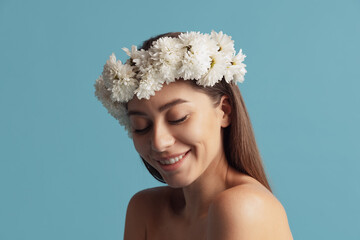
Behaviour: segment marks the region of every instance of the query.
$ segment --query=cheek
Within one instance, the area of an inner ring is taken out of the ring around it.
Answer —
[[[198,143],[206,141],[212,141],[217,136],[217,132],[219,127],[214,121],[210,121],[210,116],[205,114],[202,116],[198,116],[198,117],[191,120],[188,124],[184,125],[184,127],[180,128],[179,129],[177,133],[179,139],[184,142],[193,143]]]
[[[141,157],[145,158],[147,154],[147,145],[146,145],[144,140],[140,138],[134,137],[133,138],[133,143],[136,150],[141,156]]]

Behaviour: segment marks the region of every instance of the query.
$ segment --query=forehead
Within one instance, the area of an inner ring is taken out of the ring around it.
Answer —
[[[206,102],[207,95],[194,88],[192,85],[191,80],[187,81],[183,80],[178,80],[169,84],[164,83],[161,90],[155,92],[155,96],[151,96],[149,100],[145,99],[139,99],[135,97],[127,103],[128,110],[132,110],[140,108],[158,108],[163,105],[167,103],[171,102],[177,99],[183,100],[187,102],[197,103],[201,104],[205,100]]]

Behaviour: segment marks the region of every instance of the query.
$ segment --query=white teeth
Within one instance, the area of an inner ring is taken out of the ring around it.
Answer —
[[[185,154],[182,155],[174,158],[167,159],[169,160],[160,161],[162,165],[163,164],[168,165],[173,164],[177,162],[183,158]]]

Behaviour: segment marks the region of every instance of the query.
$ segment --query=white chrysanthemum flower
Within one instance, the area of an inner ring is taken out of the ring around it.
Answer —
[[[126,47],[122,48],[123,52],[124,50],[126,54],[131,58],[132,58],[132,55],[137,51],[137,47],[134,45],[132,45],[131,50],[131,52],[128,48],[124,48]]]
[[[180,34],[179,39],[181,40],[184,47],[187,51],[185,51],[181,67],[178,74],[180,78],[181,77],[185,79],[194,79],[198,80],[206,73],[210,66],[211,60],[210,56],[215,52],[216,52],[218,48],[215,41],[210,40],[209,35],[205,35],[195,32],[189,32],[191,33]]]
[[[145,72],[148,67],[150,58],[150,56],[149,52],[144,50],[145,49],[137,50],[137,47],[133,45],[131,51],[131,52],[126,48],[122,48],[126,53],[132,60],[139,69],[140,71]]]
[[[119,63],[119,61],[121,66],[121,63],[118,59],[118,63],[116,60],[116,57],[114,53],[112,53],[112,54],[106,62],[105,66],[104,64],[102,75],[105,82],[104,82],[107,88],[110,88],[112,85],[113,80],[117,78],[117,76],[119,69],[118,70]]]
[[[111,97],[112,101],[125,102],[131,99],[137,86],[137,81],[134,79],[135,75],[134,68],[127,64],[123,65],[120,60],[116,61],[116,58],[114,54],[112,54],[107,62],[104,67],[103,74],[104,83],[107,89],[112,92]]]
[[[244,80],[244,76],[246,72],[247,72],[245,68],[246,66],[243,62],[246,56],[247,55],[243,54],[241,48],[239,52],[235,57],[234,57],[232,61],[230,66],[226,69],[225,78],[225,79],[228,83],[231,81],[236,82],[234,83],[238,82],[242,83]]]
[[[154,62],[156,65],[165,63],[171,65],[177,64],[181,58],[182,57],[181,50],[183,46],[181,42],[178,38],[165,37],[157,40],[152,46],[149,50],[151,58]]]
[[[224,55],[220,52],[216,52],[211,58],[212,60],[211,65],[208,71],[201,79],[197,81],[197,84],[204,86],[212,86],[214,85],[222,79],[226,71],[226,69],[230,64],[230,63]]]
[[[168,83],[174,81],[177,76],[177,71],[181,66],[181,62],[184,52],[183,46],[178,38],[163,37],[157,40],[149,50],[152,62],[151,62],[153,66],[159,73],[162,79]]]
[[[138,88],[134,91],[139,100],[143,98],[147,99],[151,98],[150,97],[155,95],[155,91],[159,91],[162,87],[164,83],[164,81],[159,78],[158,74],[153,70],[149,71],[146,75],[145,74],[139,84]]]
[[[136,79],[132,78],[126,78],[118,80],[114,80],[113,87],[110,89],[112,93],[110,98],[114,101],[121,102],[126,102],[132,99],[134,95],[134,91],[136,90],[138,86],[138,82]]]
[[[118,68],[117,80],[113,80],[113,85],[111,89],[107,89],[112,91],[111,97],[113,101],[124,102],[126,102],[133,98],[134,92],[138,85],[138,81],[135,78],[135,73],[132,66],[128,65],[129,64],[125,64],[123,65],[119,65]]]
[[[227,59],[231,60],[235,54],[234,43],[234,42],[231,38],[231,37],[225,34],[221,31],[218,33],[217,33],[214,31],[212,31],[211,34],[211,38],[216,41],[217,44],[219,48],[218,51],[222,52]]]
[[[129,133],[130,127],[130,121],[127,115],[127,111],[125,107],[122,103],[116,102],[111,101],[110,93],[105,86],[103,76],[100,76],[96,81],[94,85],[95,89],[95,95],[98,99],[108,111],[109,114],[119,121],[120,124],[125,127],[125,128]]]

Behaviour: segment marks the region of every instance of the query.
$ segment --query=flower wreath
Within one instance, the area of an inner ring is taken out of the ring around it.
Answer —
[[[114,52],[104,66],[102,73],[96,81],[95,85],[95,94],[111,115],[119,121],[119,123],[125,127],[131,137],[130,125],[125,104],[135,96],[139,99],[143,98],[148,99],[161,89],[164,83],[168,84],[175,81],[176,79],[195,80],[197,84],[205,87],[214,85],[224,78],[226,82],[243,82],[246,71],[243,61],[246,56],[240,50],[237,55],[234,46],[234,42],[231,37],[225,34],[221,30],[219,33],[212,31],[210,35],[197,32],[191,32],[181,33],[177,38],[167,37],[163,37],[153,42],[151,47],[147,50],[142,49],[138,50],[136,46],[132,46],[131,51],[126,48],[122,48],[130,58],[123,64],[120,60],[116,60]]]

